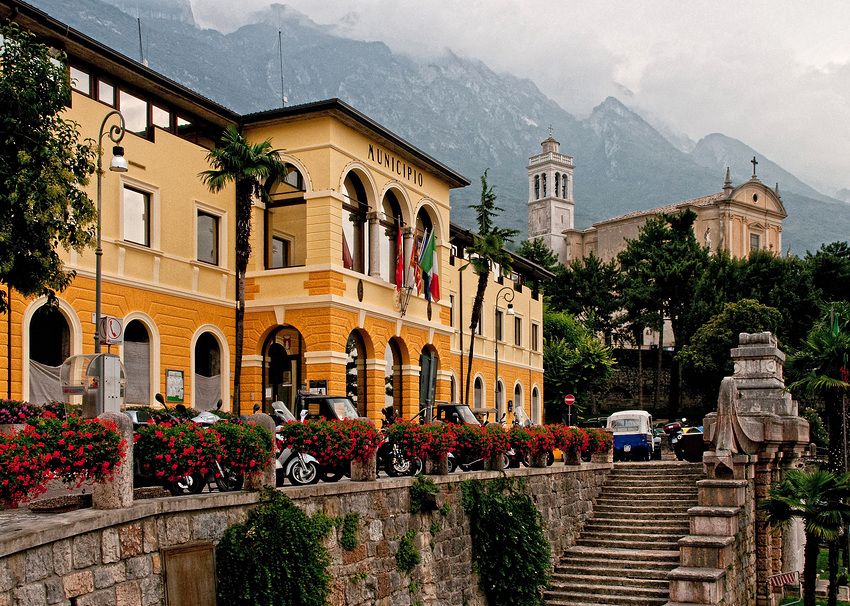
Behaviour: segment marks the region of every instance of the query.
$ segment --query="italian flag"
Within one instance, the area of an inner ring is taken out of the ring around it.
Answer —
[[[423,273],[427,274],[428,278],[426,293],[426,298],[430,295],[435,301],[439,301],[439,287],[438,260],[436,248],[436,238],[431,232],[421,256],[420,266]]]

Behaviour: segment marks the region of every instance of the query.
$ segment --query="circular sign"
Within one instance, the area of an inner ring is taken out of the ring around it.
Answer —
[[[564,397],[564,401],[566,405],[571,406],[573,405],[575,401],[575,397],[574,396],[570,394],[571,395],[567,395]]]
[[[101,344],[113,345],[114,344],[120,344],[123,340],[123,323],[120,319],[112,317],[105,316],[101,318],[101,323],[99,327],[99,333]]]

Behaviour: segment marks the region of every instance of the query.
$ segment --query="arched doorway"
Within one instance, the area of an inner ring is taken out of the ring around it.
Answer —
[[[50,305],[42,305],[33,313],[29,326],[29,403],[40,404],[52,401],[62,401],[63,397],[59,377],[59,367],[70,356],[71,346],[71,332],[67,320],[58,307]]]
[[[419,388],[419,407],[432,409],[435,403],[436,389],[436,377],[439,366],[439,359],[434,351],[427,346],[422,349],[419,362],[420,367]]]
[[[540,424],[541,422],[541,412],[540,407],[539,392],[536,386],[532,389],[531,404],[531,418],[533,423]]]
[[[366,348],[362,337],[356,330],[349,335],[346,346],[347,361],[346,366],[346,395],[352,400],[361,416],[367,416],[366,404],[367,400],[366,391]]]
[[[281,401],[295,414],[295,402],[298,390],[301,383],[301,374],[303,358],[303,340],[299,331],[291,326],[281,326],[274,330],[266,340],[263,350],[263,368],[264,374],[263,383],[264,387],[262,404],[264,413],[270,411],[272,402]]]
[[[124,327],[123,361],[126,379],[125,392],[125,404],[130,405],[149,405],[151,401],[151,340],[147,327],[139,320],[132,320]]]
[[[398,417],[402,415],[402,376],[401,372],[402,366],[401,350],[394,338],[388,342],[385,352],[385,392],[384,407],[388,406],[392,407],[394,417]]]
[[[194,355],[195,364],[194,373],[194,389],[193,400],[194,408],[201,410],[207,410],[214,409],[221,398],[221,348],[218,340],[211,332],[202,332],[196,341]]]

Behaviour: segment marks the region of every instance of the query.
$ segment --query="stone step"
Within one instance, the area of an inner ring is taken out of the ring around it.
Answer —
[[[672,542],[676,542],[686,534],[681,532],[672,532],[669,530],[659,529],[655,531],[642,529],[638,531],[630,532],[626,530],[622,530],[618,531],[610,529],[596,528],[585,528],[581,534],[581,538],[588,539],[604,539],[608,538],[622,540],[634,539],[636,541],[653,541],[662,540]]]
[[[550,606],[557,604],[569,604],[573,606],[592,604],[624,606],[661,606],[669,600],[669,592],[665,589],[649,589],[633,587],[619,587],[612,584],[595,585],[589,584],[584,584],[567,589],[553,586],[544,592],[544,596]]]
[[[676,534],[681,537],[689,533],[689,524],[684,520],[673,522],[669,520],[657,520],[659,521],[648,520],[637,522],[632,522],[618,518],[606,520],[594,518],[589,519],[584,526],[583,532],[596,532],[629,533],[637,531],[643,533],[659,534],[663,533]]]
[[[655,507],[667,503],[673,506],[685,505],[696,506],[698,502],[696,495],[678,494],[671,494],[665,495],[660,493],[654,494],[644,494],[638,493],[618,495],[603,492],[596,500],[596,504],[613,504],[620,505],[624,504],[635,505],[646,507]]]
[[[663,519],[663,516],[669,514],[687,514],[687,510],[697,505],[696,504],[687,502],[679,505],[658,505],[624,504],[616,502],[598,501],[594,506],[594,511],[599,513],[623,515],[638,514],[649,514],[653,515],[658,519]]]
[[[619,575],[621,576],[598,574],[595,569],[587,574],[565,573],[553,573],[551,584],[552,588],[561,588],[592,585],[613,585],[620,589],[633,588],[662,591],[667,592],[669,587],[668,581],[658,577],[658,571],[646,571],[646,576]]]
[[[625,512],[595,512],[588,520],[588,522],[593,521],[616,523],[627,523],[634,524],[655,522],[659,521],[679,524],[683,523],[689,526],[689,516],[687,510],[679,512],[667,514],[660,519],[656,512],[632,512],[628,517],[621,515]]]
[[[608,538],[585,538],[582,536],[577,540],[576,544],[582,546],[604,548],[627,548],[632,547],[641,549],[675,550],[678,546],[677,540],[670,541],[634,540],[627,538],[620,539]]]

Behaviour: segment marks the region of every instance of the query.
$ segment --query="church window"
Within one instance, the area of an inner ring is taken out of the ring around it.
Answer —
[[[544,198],[547,196],[547,175],[543,173],[542,178],[542,194]]]
[[[760,246],[760,234],[750,234],[750,252],[754,251],[759,250]]]
[[[554,193],[557,198],[558,193],[560,189],[559,185],[560,183],[560,175],[556,171],[555,175],[554,188]]]
[[[535,185],[535,199],[539,199],[540,197],[540,176],[536,174],[534,179]]]

